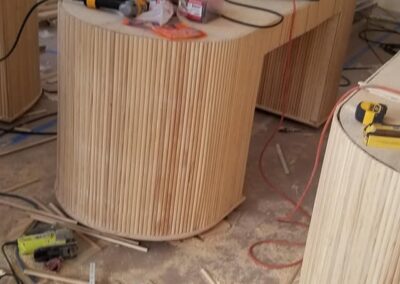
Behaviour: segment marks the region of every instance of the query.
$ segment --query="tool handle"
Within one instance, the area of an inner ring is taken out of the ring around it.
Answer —
[[[84,3],[87,7],[95,9],[96,8],[105,8],[114,9],[118,10],[121,4],[125,2],[127,0],[83,0]]]

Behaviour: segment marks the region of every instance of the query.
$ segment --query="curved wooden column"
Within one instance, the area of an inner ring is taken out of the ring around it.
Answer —
[[[217,223],[243,201],[243,183],[258,82],[251,77],[258,73],[256,60],[251,55],[253,45],[251,36],[232,40],[173,42],[149,36],[134,35],[115,31],[88,23],[68,12],[68,6],[77,4],[66,3],[61,5],[59,12],[59,67],[59,163],[56,195],[65,210],[80,222],[100,230],[138,239],[161,240],[184,238],[206,230]]]
[[[0,63],[0,121],[13,121],[30,108],[39,98],[41,93],[40,86],[39,59],[38,32],[38,26],[37,17],[34,13],[28,21],[22,34],[19,42],[15,50],[9,58]],[[13,44],[21,24],[26,14],[36,1],[32,0],[20,0],[16,1],[0,1],[0,57],[2,57],[9,51]]]
[[[349,283],[400,283],[400,151],[364,147],[363,142],[363,126],[354,119],[354,112],[357,105],[362,100],[386,103],[389,107],[387,122],[392,119],[400,121],[400,97],[384,92],[375,90],[371,91],[361,91],[355,95],[339,109],[333,123],[326,153],[309,231],[301,276],[301,283]],[[371,83],[381,84],[399,89],[400,86],[395,73],[400,63],[400,56],[372,77]]]

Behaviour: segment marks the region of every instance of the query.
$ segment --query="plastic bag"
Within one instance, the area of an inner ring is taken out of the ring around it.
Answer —
[[[156,1],[151,1],[150,4],[150,10],[147,12],[143,13],[136,18],[139,21],[144,22],[148,22],[157,24],[161,26],[165,25],[172,17],[174,14],[174,8],[172,3],[167,0],[160,0]]]

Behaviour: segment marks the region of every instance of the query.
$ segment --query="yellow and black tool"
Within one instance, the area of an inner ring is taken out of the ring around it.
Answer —
[[[388,108],[385,104],[363,101],[358,104],[355,115],[356,119],[360,122],[365,125],[364,132],[364,140],[366,145],[370,147],[384,148],[391,149],[400,149],[400,125],[386,124],[384,121]]]
[[[382,124],[374,123],[365,127],[364,134],[365,144],[370,147],[384,148],[391,149],[400,149],[400,125],[388,125]]]
[[[147,0],[80,0],[89,8],[96,9],[100,9],[104,8],[108,9],[119,10],[124,16],[129,17],[135,17],[139,15],[144,12],[148,11],[149,7]]]
[[[24,255],[29,254],[33,254],[37,249],[42,248],[54,246],[62,245],[66,244],[74,239],[73,235],[71,231],[67,229],[61,229],[59,230],[49,231],[39,234],[22,236],[17,240],[19,252]]]
[[[388,107],[385,104],[363,101],[362,100],[357,107],[356,111],[355,116],[357,120],[365,125],[369,125],[373,123],[383,123],[385,115],[386,115]]]

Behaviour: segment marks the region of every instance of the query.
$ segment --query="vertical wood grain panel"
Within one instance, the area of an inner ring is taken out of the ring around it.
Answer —
[[[293,77],[290,83],[288,106],[286,115],[290,118],[314,126],[320,126],[325,120],[336,101],[341,71],[348,40],[354,8],[355,1],[326,1],[319,4],[310,6],[306,15],[300,14],[303,23],[308,23],[306,29],[310,31],[295,39],[293,50],[295,56],[292,66]],[[282,70],[287,49],[287,44],[266,55],[258,96],[257,106],[261,109],[281,114],[283,107],[280,103],[282,80]]]
[[[37,100],[40,96],[39,59],[38,34],[38,24],[35,12],[30,18],[27,23],[18,45],[12,55],[6,60],[0,63],[0,120],[5,121],[12,121],[17,118],[30,108]],[[0,1],[0,57],[4,56],[7,51],[11,48],[24,17],[30,8],[36,2],[33,0],[21,0],[17,1]]]
[[[258,82],[250,78],[260,76],[261,66],[248,50],[255,44],[255,37],[219,42],[194,42],[179,43],[144,37],[134,37],[87,24],[64,11],[61,5],[59,13],[60,116],[59,171],[56,194],[58,199],[68,213],[83,223],[101,230],[138,239],[157,240],[182,238],[206,230],[217,223],[243,201],[243,182]]]

